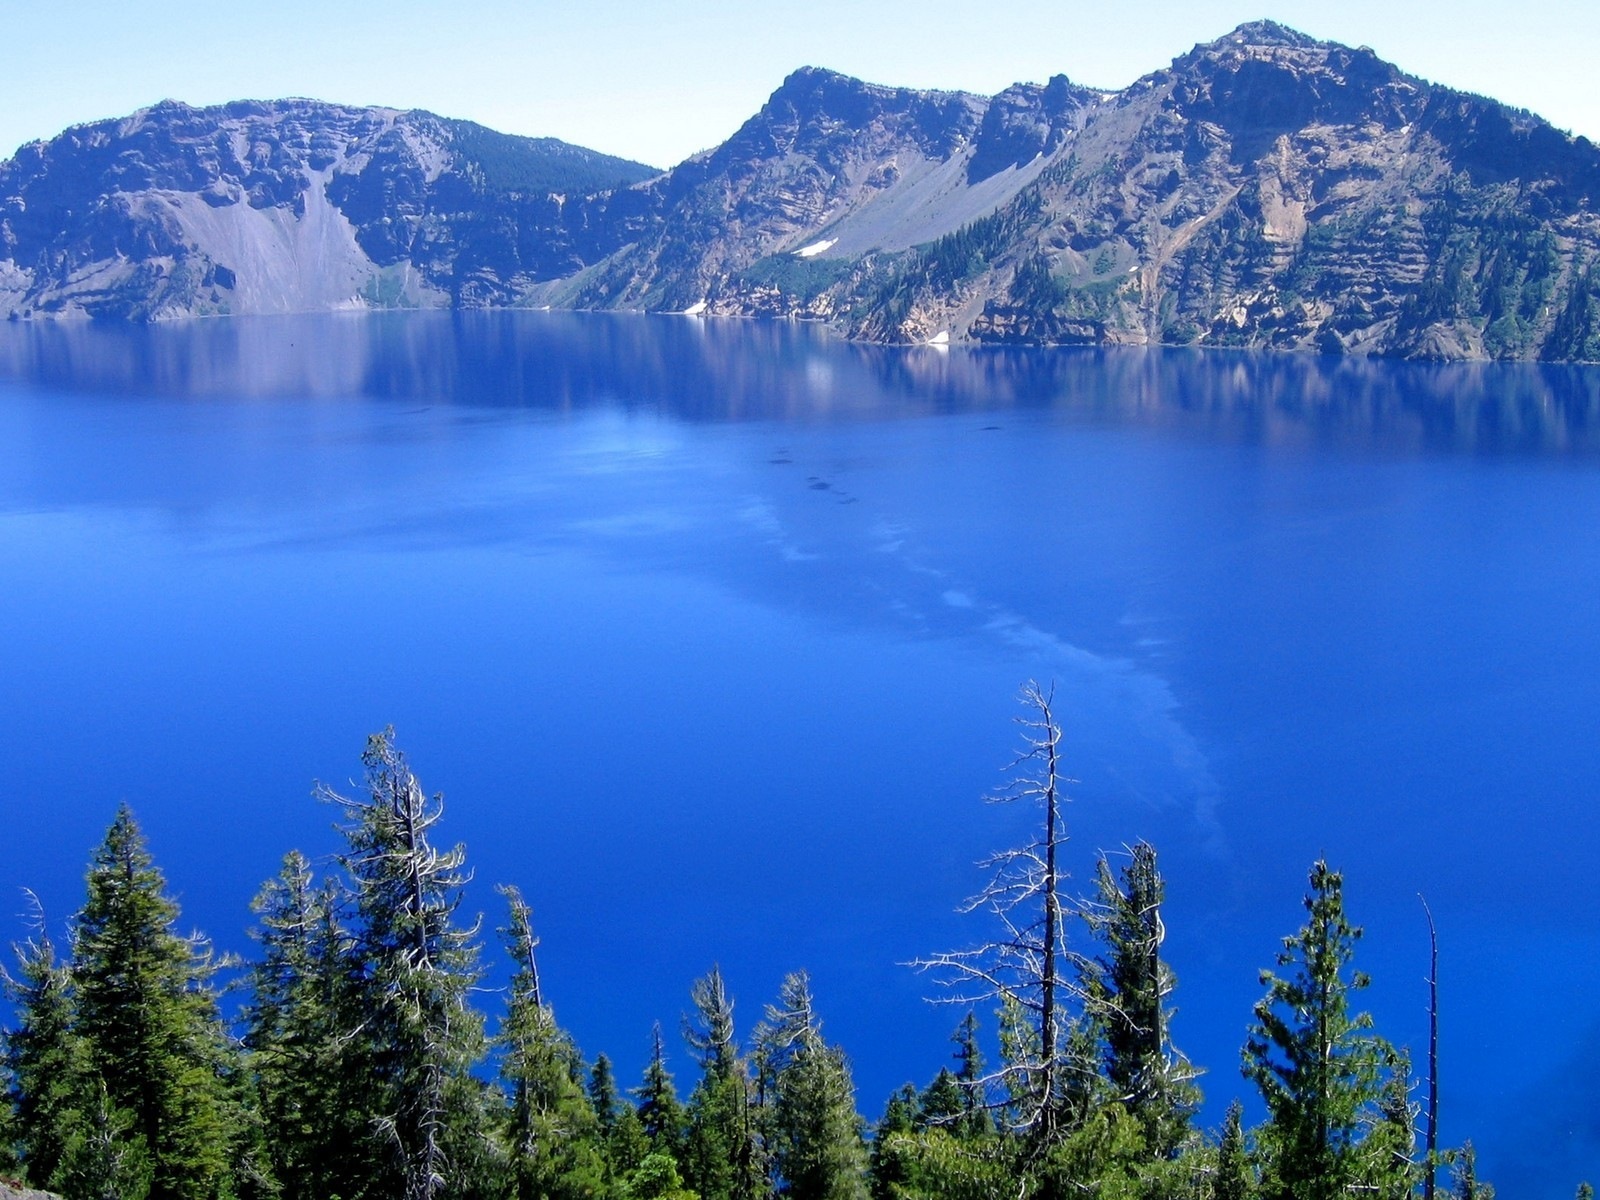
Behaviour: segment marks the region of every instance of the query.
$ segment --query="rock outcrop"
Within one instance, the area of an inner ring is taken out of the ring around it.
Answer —
[[[518,138],[429,114],[291,100],[196,109],[168,101],[124,119],[76,127],[47,143],[31,143],[0,168],[0,313],[152,319],[174,316],[451,304],[513,303],[535,282],[562,276],[615,247],[585,222],[585,196],[655,175],[655,170],[548,139]]]
[[[1062,77],[985,96],[881,87],[811,67],[795,72],[730,140],[662,174],[559,143],[519,139],[424,114],[287,102],[196,110],[172,103],[26,147],[0,170],[0,314],[140,317],[374,306],[538,304],[819,318],[865,340],[1181,344],[1426,357],[1600,360],[1600,151],[1527,113],[1414,78],[1373,55],[1264,22],[1244,26],[1115,93],[1086,89]]]

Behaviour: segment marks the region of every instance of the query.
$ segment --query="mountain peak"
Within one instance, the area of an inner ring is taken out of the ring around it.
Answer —
[[[1316,39],[1275,21],[1264,19],[1243,23],[1212,45],[1245,45],[1267,47],[1311,48],[1323,44]]]

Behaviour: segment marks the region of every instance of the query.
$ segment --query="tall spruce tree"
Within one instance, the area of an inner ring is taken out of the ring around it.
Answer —
[[[427,796],[394,740],[392,727],[370,737],[363,757],[366,793],[350,799],[319,785],[318,795],[344,810],[347,848],[341,857],[353,896],[355,921],[348,953],[374,1069],[364,1111],[390,1149],[393,1178],[385,1194],[398,1200],[427,1200],[471,1195],[484,1184],[484,1149],[489,1143],[486,1089],[472,1073],[485,1048],[482,1018],[468,1001],[479,974],[476,924],[464,927],[456,920],[466,876],[463,847],[440,851],[430,839],[443,814],[442,796]]]
[[[673,1079],[666,1066],[664,1039],[659,1023],[652,1028],[652,1050],[641,1085],[634,1091],[638,1101],[637,1112],[650,1152],[667,1154],[681,1164],[685,1151],[686,1114],[677,1096]]]
[[[759,1038],[765,1049],[764,1058],[772,1078],[769,1153],[778,1194],[797,1200],[866,1200],[866,1152],[847,1063],[842,1050],[823,1041],[806,972],[791,973],[783,982],[779,1004],[767,1007],[767,1021]]]
[[[15,947],[19,965],[15,977],[7,977],[6,991],[16,1010],[16,1027],[4,1035],[4,1061],[11,1118],[6,1129],[8,1148],[14,1144],[23,1177],[37,1188],[62,1188],[62,1169],[73,1147],[87,1138],[87,1123],[98,1091],[90,1067],[88,1045],[76,1031],[76,1007],[69,964],[59,960],[40,913],[36,937]]]
[[[605,1164],[600,1150],[601,1122],[581,1083],[582,1062],[570,1037],[561,1029],[540,987],[530,909],[515,888],[504,887],[511,915],[503,934],[515,968],[505,1018],[495,1040],[500,1057],[500,1077],[510,1094],[510,1159],[517,1200],[593,1200],[605,1191]]]
[[[1172,1045],[1169,1033],[1171,1011],[1165,1002],[1175,987],[1174,975],[1160,954],[1166,931],[1161,916],[1165,885],[1158,869],[1155,849],[1142,841],[1131,848],[1119,882],[1103,855],[1097,869],[1097,903],[1086,909],[1090,925],[1106,949],[1087,965],[1087,990],[1102,1044],[1102,1067],[1113,1097],[1139,1122],[1150,1150],[1160,1157],[1172,1157],[1189,1133],[1199,1099],[1194,1069]]]
[[[331,883],[317,884],[309,861],[295,850],[285,857],[279,875],[265,884],[254,902],[260,957],[251,967],[251,1001],[246,1009],[246,1043],[256,1078],[266,1146],[283,1200],[319,1200],[333,1195],[350,1200],[380,1195],[388,1177],[389,1153],[371,1119],[371,1083],[376,1071],[374,1045],[362,1032],[366,1015],[351,952],[351,936],[340,919],[337,894]]]
[[[102,1130],[118,1128],[122,1111],[131,1119],[127,1137],[139,1141],[150,1162],[152,1194],[162,1200],[212,1200],[232,1193],[242,1120],[231,1094],[229,1075],[237,1069],[236,1053],[227,1040],[211,985],[212,965],[206,944],[174,933],[178,913],[130,810],[124,804],[92,860],[87,879],[87,901],[77,921],[72,974],[77,993],[79,1030],[87,1044],[92,1068],[106,1093],[96,1115]]]
[[[1383,1093],[1385,1063],[1392,1060],[1392,1051],[1372,1033],[1370,1016],[1352,1010],[1353,995],[1368,985],[1367,976],[1349,968],[1361,933],[1345,916],[1341,876],[1320,860],[1311,869],[1305,927],[1285,940],[1276,962],[1286,973],[1262,972],[1268,994],[1255,1005],[1255,1019],[1244,1052],[1244,1071],[1259,1087],[1268,1108],[1268,1123],[1257,1138],[1265,1160],[1261,1190],[1271,1200],[1333,1200],[1362,1180],[1361,1140]]]
[[[705,1200],[753,1200],[764,1191],[765,1175],[748,1070],[740,1054],[734,1031],[733,1004],[718,966],[713,966],[711,972],[694,983],[691,993],[696,1017],[685,1021],[684,1036],[699,1060],[702,1075],[687,1104],[687,1132],[683,1162],[685,1184]]]

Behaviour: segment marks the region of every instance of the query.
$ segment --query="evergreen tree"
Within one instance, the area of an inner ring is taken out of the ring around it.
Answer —
[[[638,1098],[638,1118],[651,1153],[666,1153],[678,1161],[683,1157],[686,1116],[677,1096],[672,1078],[665,1065],[664,1041],[660,1027],[658,1023],[652,1029],[652,1052],[642,1083],[635,1093]]]
[[[382,1104],[369,1094],[377,1067],[372,1041],[361,1032],[366,1019],[364,997],[351,955],[351,936],[342,926],[333,885],[316,886],[311,864],[295,850],[285,857],[279,875],[264,885],[254,902],[260,958],[251,968],[252,1000],[246,1010],[246,1043],[257,1083],[268,1154],[284,1200],[320,1200],[331,1195],[355,1200],[393,1185],[387,1151],[369,1115]]]
[[[1478,1178],[1476,1167],[1476,1153],[1472,1142],[1468,1140],[1463,1147],[1454,1164],[1452,1197],[1456,1200],[1494,1200],[1495,1190],[1492,1185]]]
[[[16,1010],[17,1026],[4,1036],[4,1056],[11,1113],[6,1143],[17,1146],[23,1177],[40,1189],[61,1187],[60,1171],[72,1145],[86,1135],[86,1125],[97,1088],[90,1068],[88,1046],[75,1030],[75,1005],[70,968],[60,960],[40,918],[37,938],[17,947],[18,972],[5,989]]]
[[[500,1075],[511,1096],[511,1166],[518,1200],[588,1200],[604,1193],[604,1163],[599,1150],[600,1119],[579,1081],[582,1063],[568,1035],[557,1025],[552,1008],[544,1002],[539,983],[529,908],[514,888],[502,888],[510,905],[510,923],[503,933],[516,970],[512,981],[507,1013],[496,1041],[501,1053]]]
[[[132,1120],[127,1136],[142,1143],[132,1156],[148,1155],[154,1194],[165,1200],[207,1200],[230,1193],[241,1117],[230,1102],[228,1074],[236,1068],[209,983],[212,967],[204,944],[173,933],[178,914],[130,810],[123,805],[90,865],[86,904],[78,919],[72,975],[78,993],[78,1028],[88,1046],[91,1066],[105,1088],[105,1102],[94,1115],[103,1134],[120,1129],[124,1110]]]
[[[484,1048],[483,1021],[467,1000],[478,977],[476,927],[461,927],[455,918],[466,878],[462,846],[444,852],[431,845],[431,832],[443,815],[442,796],[427,797],[388,729],[369,738],[363,757],[366,794],[350,799],[322,787],[318,795],[341,806],[346,816],[344,864],[353,893],[356,921],[350,949],[352,973],[374,1066],[366,1114],[388,1146],[396,1180],[385,1193],[396,1200],[430,1200],[473,1193],[488,1137],[485,1089],[471,1073]]]
[[[773,1078],[770,1129],[770,1153],[779,1194],[798,1200],[865,1200],[866,1156],[847,1063],[840,1048],[826,1045],[814,1008],[807,973],[800,971],[785,977],[778,1005],[767,1008],[768,1024],[763,1037]],[[952,1116],[959,1112],[959,1090],[950,1076],[955,1108]]]
[[[608,1137],[613,1131],[620,1116],[620,1101],[612,1065],[608,1056],[602,1053],[597,1057],[589,1076],[587,1091],[602,1137]]]
[[[1312,869],[1305,905],[1309,920],[1297,934],[1286,939],[1276,962],[1287,974],[1261,973],[1269,992],[1255,1007],[1255,1020],[1244,1051],[1244,1071],[1261,1089],[1270,1116],[1260,1138],[1267,1158],[1262,1188],[1270,1200],[1323,1200],[1343,1194],[1359,1178],[1362,1120],[1374,1110],[1382,1093],[1382,1065],[1393,1054],[1370,1032],[1370,1016],[1351,1012],[1352,995],[1368,985],[1366,975],[1348,970],[1361,931],[1345,918],[1341,876],[1319,860]]]
[[[1361,1144],[1363,1190],[1384,1200],[1409,1200],[1423,1181],[1423,1168],[1417,1161],[1416,1128],[1417,1107],[1410,1099],[1410,1069],[1408,1060],[1402,1053],[1387,1064],[1389,1070],[1369,1131]]]
[[[955,1075],[947,1068],[941,1068],[934,1080],[918,1097],[917,1128],[935,1127],[955,1130],[965,1113],[964,1098],[960,1083]]]
[[[1199,1101],[1194,1068],[1170,1045],[1169,1028],[1171,1013],[1165,1002],[1175,986],[1172,972],[1159,953],[1166,931],[1160,914],[1165,890],[1153,847],[1143,841],[1133,846],[1119,885],[1105,857],[1100,858],[1097,875],[1098,904],[1089,910],[1090,924],[1107,949],[1089,966],[1088,992],[1103,1042],[1103,1070],[1116,1100],[1141,1123],[1149,1149],[1161,1157],[1172,1157],[1190,1131],[1190,1123]]]
[[[978,1021],[975,1011],[969,1010],[953,1037],[956,1044],[955,1058],[957,1063],[955,1077],[961,1092],[961,1118],[957,1123],[956,1133],[966,1137],[979,1137],[993,1133],[993,1123],[988,1107],[984,1076],[984,1061],[978,1038]]]
[[[700,1062],[702,1075],[687,1105],[687,1135],[683,1162],[686,1184],[705,1200],[752,1200],[763,1191],[765,1175],[751,1095],[751,1082],[734,1037],[733,1006],[718,967],[714,966],[709,974],[694,983],[691,994],[696,1014],[694,1021],[685,1021],[685,1037]]]
[[[1242,1124],[1242,1105],[1236,1100],[1228,1107],[1218,1148],[1216,1173],[1212,1191],[1212,1200],[1251,1200],[1255,1193],[1255,1181],[1246,1149]]]
[[[891,1096],[874,1130],[869,1157],[870,1192],[874,1200],[887,1200],[908,1182],[904,1155],[897,1153],[897,1143],[915,1129],[919,1111],[918,1094],[913,1084],[904,1085]]]

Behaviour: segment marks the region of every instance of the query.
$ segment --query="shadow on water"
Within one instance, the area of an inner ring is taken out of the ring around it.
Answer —
[[[17,323],[0,330],[0,377],[43,388],[198,399],[233,397],[375,398],[441,404],[535,408],[559,412],[611,405],[699,423],[759,420],[828,421],[961,413],[990,414],[1045,410],[1132,425],[1168,426],[1257,442],[1311,440],[1402,452],[1417,450],[1591,455],[1600,452],[1600,370],[1539,364],[1413,363],[1298,355],[1247,355],[1215,350],[903,348],[845,344],[814,325],[625,315],[499,311],[398,313],[192,321],[151,327]]]

